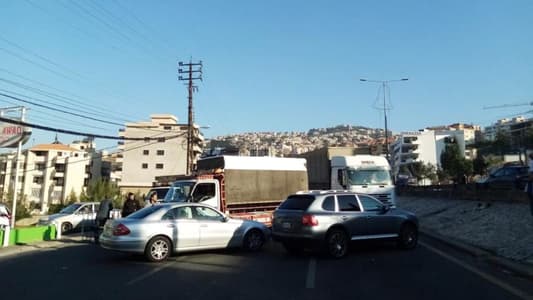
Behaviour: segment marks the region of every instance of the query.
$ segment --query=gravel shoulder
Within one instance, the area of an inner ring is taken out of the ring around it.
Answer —
[[[520,203],[489,202],[453,199],[437,199],[413,197],[398,197],[397,202],[398,207],[414,212],[419,218],[421,228],[435,232],[443,236],[453,238],[460,241],[483,249],[500,256],[521,262],[533,264],[533,217],[530,213],[528,204]]]

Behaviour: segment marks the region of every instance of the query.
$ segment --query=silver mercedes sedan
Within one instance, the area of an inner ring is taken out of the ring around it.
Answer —
[[[144,254],[149,261],[163,261],[174,252],[178,252],[235,247],[241,247],[250,251],[257,251],[261,249],[265,242],[269,239],[270,231],[264,224],[252,221],[229,218],[219,211],[210,206],[193,203],[173,203],[171,204],[160,204],[144,208],[122,219],[108,220],[99,239],[100,245],[106,249]]]

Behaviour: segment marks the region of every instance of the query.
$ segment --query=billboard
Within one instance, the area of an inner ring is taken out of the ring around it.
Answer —
[[[0,122],[0,148],[12,148],[18,146],[18,142],[22,142],[22,144],[26,143],[29,139],[31,135],[31,128],[29,127],[2,122]]]

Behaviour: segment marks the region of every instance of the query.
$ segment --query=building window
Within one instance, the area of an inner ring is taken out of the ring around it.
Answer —
[[[33,188],[32,191],[32,197],[36,198],[40,198],[41,194],[41,188]]]
[[[85,172],[86,174],[90,174],[91,172],[91,166],[90,165],[86,165],[85,168]]]
[[[52,200],[55,201],[60,200],[60,199],[62,195],[62,191],[54,191],[52,194]]]
[[[158,138],[157,141],[159,142],[163,142],[164,143],[165,142],[165,138],[163,136],[162,138]]]
[[[60,187],[64,186],[64,178],[62,177],[54,177],[53,179],[55,186],[62,186]]]
[[[60,157],[63,156],[63,152],[59,151],[61,152],[59,152],[56,154]]]
[[[157,150],[157,155],[159,156],[163,156],[164,154],[164,150]]]
[[[75,152],[74,157],[78,157],[79,155],[80,154],[76,153]]]
[[[65,164],[55,164],[56,173],[57,172],[65,172]]]
[[[163,169],[164,167],[165,166],[161,163],[157,163],[159,164],[156,164],[156,169]]]
[[[148,164],[147,163],[143,163],[142,165],[142,169],[147,169],[148,168]]]
[[[170,130],[173,128],[170,126],[164,126],[164,130]]]
[[[35,154],[37,156],[45,156],[46,154],[46,152],[44,151],[36,151]]]
[[[143,150],[143,155],[149,155],[149,150]]]
[[[84,178],[84,187],[87,187],[89,182],[89,178]]]
[[[85,146],[80,146],[80,149],[83,150],[85,149]]]
[[[43,177],[39,176],[35,176],[37,177],[33,177],[33,183],[38,184],[42,184],[43,182]]]

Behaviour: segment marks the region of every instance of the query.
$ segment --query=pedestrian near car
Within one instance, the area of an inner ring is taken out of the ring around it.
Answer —
[[[104,199],[100,204],[99,209],[96,215],[95,222],[94,231],[94,235],[95,243],[97,243],[98,245],[99,240],[99,236],[101,232],[101,229],[109,218],[110,214],[110,213],[113,209],[113,204],[111,200],[109,199]]]
[[[158,201],[157,193],[156,192],[152,192],[150,195],[149,199],[146,202],[145,207],[149,207],[155,205]]]
[[[142,208],[138,200],[136,199],[134,194],[130,192],[131,193],[128,193],[127,197],[123,205],[122,212],[122,218],[126,217],[136,211]]]

